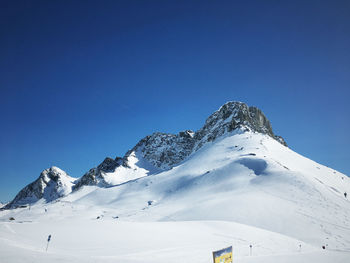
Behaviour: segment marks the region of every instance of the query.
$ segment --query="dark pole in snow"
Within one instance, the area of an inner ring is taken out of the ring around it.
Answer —
[[[252,245],[248,246],[250,247],[250,256],[252,256]]]
[[[46,252],[47,252],[50,240],[51,240],[51,235],[49,235],[48,238],[47,243]]]

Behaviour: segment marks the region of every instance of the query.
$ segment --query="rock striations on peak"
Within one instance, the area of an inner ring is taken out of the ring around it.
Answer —
[[[43,199],[47,202],[49,202],[66,195],[71,193],[74,183],[76,179],[71,177],[64,171],[57,167],[54,166],[41,172],[39,178],[22,189],[11,202],[7,204],[4,208],[6,209],[11,208],[15,208],[21,206],[25,206],[36,202],[41,199]]]
[[[106,157],[102,163],[96,167],[91,169],[80,178],[78,179],[73,187],[73,190],[77,190],[83,186],[86,185],[97,185],[103,187],[107,186],[109,185],[108,181],[105,180],[105,174],[110,172],[114,172],[116,168],[122,165],[126,166],[126,165],[121,157],[116,157],[115,159],[109,158],[111,157]]]
[[[115,159],[107,157],[101,164],[96,167],[91,169],[80,178],[76,179],[70,177],[63,171],[56,167],[52,167],[43,171],[37,180],[27,186],[19,192],[13,201],[7,204],[5,208],[12,208],[32,203],[42,199],[48,202],[66,195],[83,187],[93,185],[102,187],[106,187],[122,183],[152,174],[158,173],[170,169],[184,161],[188,156],[195,152],[207,143],[214,142],[217,138],[234,133],[254,132],[265,134],[273,138],[285,146],[287,145],[283,138],[274,134],[270,122],[266,117],[261,110],[255,107],[250,107],[241,102],[230,101],[226,103],[211,115],[207,119],[203,127],[196,132],[189,130],[182,131],[177,134],[171,134],[156,132],[141,139],[132,149],[127,152],[123,158],[117,156]]]
[[[204,144],[209,141],[213,141],[217,138],[227,133],[235,131],[245,132],[246,131],[256,132],[268,135],[280,142],[285,146],[288,146],[282,137],[274,135],[270,122],[260,109],[254,106],[249,107],[244,103],[231,101],[233,102],[228,102],[222,106],[218,110],[208,117],[204,125],[194,136],[197,142],[196,151]]]

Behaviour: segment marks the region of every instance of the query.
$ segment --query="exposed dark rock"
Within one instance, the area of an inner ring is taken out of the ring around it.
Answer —
[[[137,152],[141,154],[143,158],[156,168],[160,168],[165,170],[169,169],[186,158],[192,151],[195,140],[193,138],[190,131],[186,131],[178,134],[178,135],[162,133],[158,132],[144,138],[132,149],[126,153],[124,159],[127,163],[128,158],[132,152]]]
[[[97,168],[92,168],[79,179],[78,180],[74,186],[73,185],[73,190],[76,190],[85,185],[97,185],[99,180],[98,179],[99,175],[98,170]]]
[[[197,143],[195,150],[199,149],[207,142],[213,141],[217,138],[228,132],[231,132],[235,130],[240,129],[244,132],[245,131],[249,131],[262,133],[270,136],[286,146],[286,144],[282,137],[274,135],[270,122],[262,112],[261,110],[255,107],[249,107],[245,104],[241,102],[228,102],[222,106],[219,110],[213,113],[206,121],[204,126],[200,130],[196,132],[194,138],[196,139]]]
[[[79,179],[77,181],[73,188],[74,191],[79,189],[80,188],[85,185],[89,185],[108,186],[108,183],[105,181],[104,176],[105,173],[114,172],[117,167],[122,166],[127,167],[127,165],[124,159],[125,158],[117,157],[115,159],[109,158],[111,157],[106,157],[102,163],[97,166],[97,168],[92,168]]]
[[[44,199],[48,202],[52,201],[60,197],[64,196],[68,194],[72,191],[72,185],[76,179],[69,176],[62,170],[56,167],[52,167],[47,169],[42,172],[37,180],[31,183],[22,189],[11,202],[7,204],[4,208],[6,209],[10,208],[14,208],[34,203],[40,199]]]
[[[102,171],[106,172],[110,172],[114,171],[116,167],[120,166],[120,162],[122,159],[118,157],[116,158],[119,158],[115,160],[109,157],[106,157],[105,159],[97,168]]]

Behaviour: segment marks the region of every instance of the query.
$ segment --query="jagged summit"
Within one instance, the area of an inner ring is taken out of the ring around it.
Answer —
[[[195,141],[194,137],[194,133],[190,130],[186,130],[181,132],[177,134],[155,133],[140,140],[136,146],[127,152],[124,158],[128,164],[128,158],[132,153],[136,153],[141,156],[146,160],[153,166],[162,170],[170,169],[175,165],[183,160],[192,152]]]
[[[266,134],[277,140],[284,145],[288,146],[282,137],[274,135],[270,122],[260,109],[252,106],[250,107],[245,103],[233,101],[229,101],[222,106],[218,110],[208,117],[203,127],[198,131],[196,133],[194,137],[197,141],[196,151],[205,143],[209,141],[213,141],[217,138],[225,134],[236,130],[257,132],[259,133]]]
[[[71,177],[64,171],[57,167],[54,166],[50,168],[42,171],[38,179],[33,182],[22,189],[11,202],[6,205],[5,208],[14,208],[22,205],[26,205],[34,203],[41,199],[45,199],[46,203],[68,194],[72,192],[72,187],[76,179]]]
[[[154,167],[162,170],[166,170],[170,169],[184,160],[191,154],[199,149],[205,144],[233,131],[240,132],[251,131],[266,134],[270,136],[286,146],[287,145],[282,137],[274,135],[270,122],[262,112],[261,110],[255,107],[248,107],[245,103],[239,102],[231,101],[226,103],[210,116],[207,119],[203,127],[196,132],[189,130],[183,131],[176,134],[169,134],[156,132],[151,135],[147,136],[138,142],[136,146],[127,152],[123,159],[123,163],[127,165],[130,154],[134,153],[148,162]]]
[[[286,146],[286,144],[282,137],[276,136],[273,132],[270,122],[260,109],[254,107],[250,107],[246,104],[241,102],[229,101],[208,117],[203,127],[195,132],[188,130],[182,131],[177,134],[172,134],[156,132],[143,138],[130,150],[122,157],[116,157],[115,159],[108,157],[98,166],[91,169],[80,178],[76,180],[70,177],[63,171],[56,167],[52,167],[43,171],[38,179],[20,191],[13,201],[6,206],[7,208],[29,203],[33,203],[42,198],[48,201],[61,197],[79,189],[84,186],[95,185],[102,187],[112,186],[152,174],[158,173],[170,169],[179,164],[207,143],[212,142],[224,135],[229,135],[234,132],[236,133],[253,132],[265,134],[273,138]]]

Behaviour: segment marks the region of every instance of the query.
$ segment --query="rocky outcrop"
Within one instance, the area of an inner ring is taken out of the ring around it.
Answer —
[[[111,157],[106,157],[102,163],[96,168],[99,170],[105,172],[111,172],[115,170],[115,168],[123,164],[123,158],[119,157],[114,158],[116,159],[109,158]]]
[[[190,130],[186,130],[176,135],[172,134],[160,133],[158,132],[144,138],[132,149],[127,152],[124,158],[126,164],[128,164],[128,158],[132,152],[137,152],[141,153],[142,157],[152,165],[157,168],[164,170],[170,169],[171,168],[186,158],[192,151],[195,141],[193,137],[194,133]]]
[[[91,169],[80,178],[75,182],[77,183],[73,186],[73,190],[77,190],[83,186],[86,185],[92,185],[107,186],[108,182],[105,181],[104,174],[107,173],[112,172],[118,167],[122,165],[126,166],[125,162],[124,164],[124,159],[120,157],[116,157],[115,159],[109,158],[111,157],[106,157],[102,163],[95,168]]]
[[[22,189],[11,202],[6,205],[5,208],[15,208],[21,206],[28,205],[36,202],[41,199],[44,199],[47,203],[65,195],[71,193],[73,185],[76,179],[71,177],[66,173],[62,170],[57,167],[51,167],[51,168],[44,170],[40,175],[38,179],[33,182]]]
[[[270,122],[266,117],[261,110],[255,107],[248,107],[245,103],[239,102],[228,102],[210,116],[209,116],[204,125],[200,130],[196,132],[194,138],[196,141],[196,145],[195,150],[197,150],[203,146],[207,142],[213,141],[222,135],[235,131],[249,131],[267,134],[284,145],[287,146],[282,137],[274,135]]]

